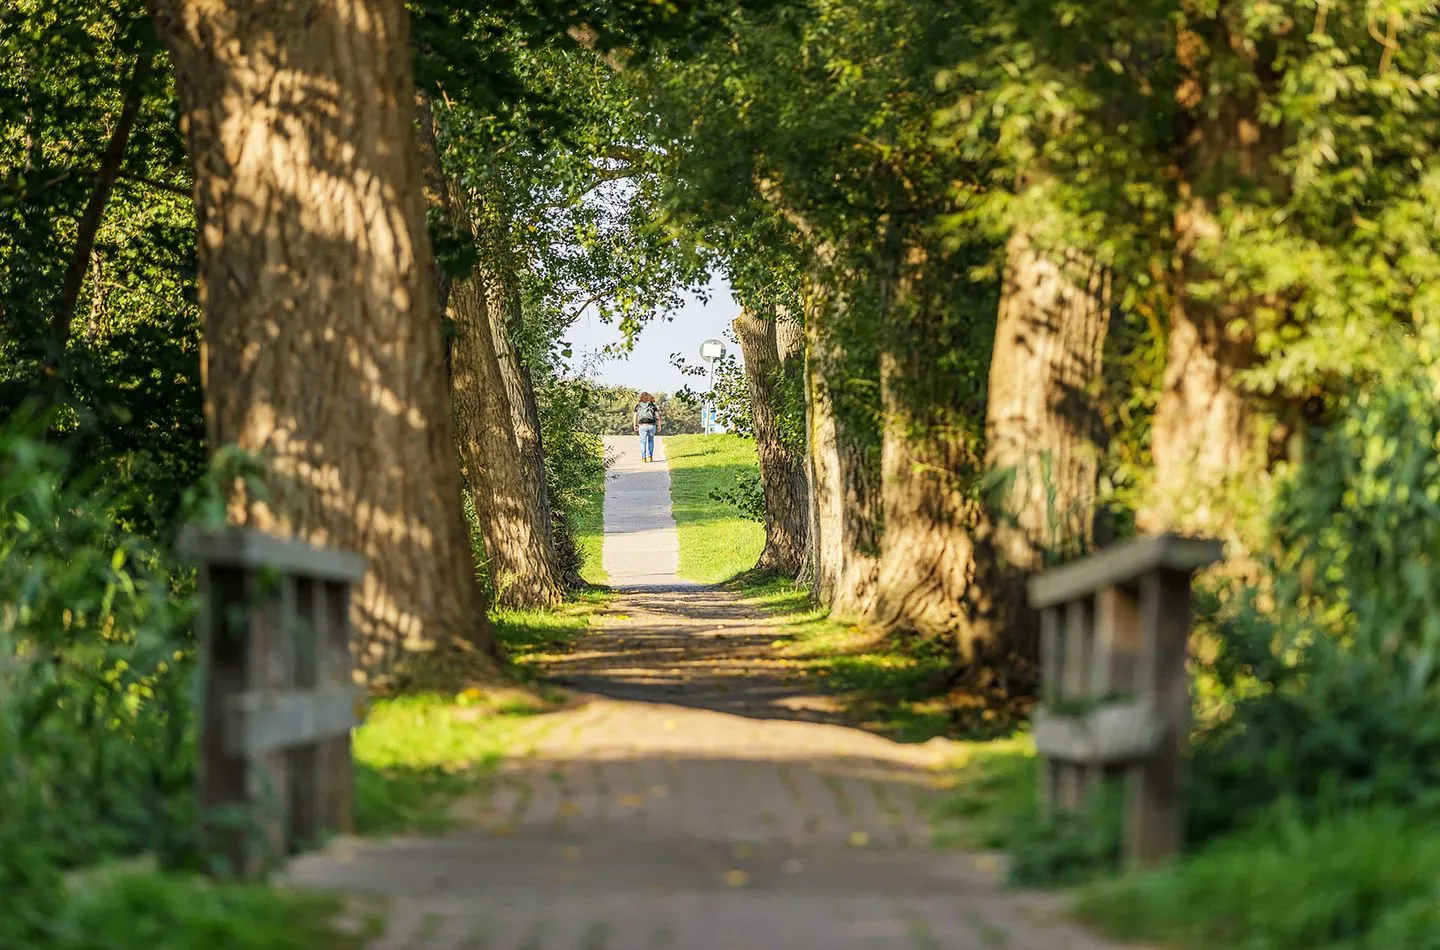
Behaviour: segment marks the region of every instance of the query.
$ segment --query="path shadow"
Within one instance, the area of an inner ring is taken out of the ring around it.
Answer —
[[[667,704],[715,711],[752,718],[826,723],[855,727],[841,693],[818,688],[813,679],[801,676],[797,661],[778,656],[777,642],[791,639],[778,631],[769,618],[717,587],[678,585],[636,589],[623,594],[599,625],[571,653],[548,660],[543,667],[551,684],[585,693],[634,702]]]

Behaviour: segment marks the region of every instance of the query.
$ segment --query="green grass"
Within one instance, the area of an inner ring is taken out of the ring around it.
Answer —
[[[1078,908],[1084,917],[1120,938],[1153,941],[1172,948],[1248,950],[1435,950],[1440,947],[1440,837],[1435,824],[1399,812],[1378,810],[1342,814],[1318,823],[1302,823],[1279,816],[1247,833],[1224,838],[1200,853],[1166,869],[1096,885],[1083,894]]]
[[[586,631],[591,617],[610,596],[605,591],[588,591],[552,611],[499,610],[493,616],[495,631],[511,664],[516,686],[465,690],[457,694],[427,693],[384,699],[373,704],[354,737],[354,752],[358,773],[358,823],[363,833],[410,831],[433,833],[452,827],[451,809],[455,801],[485,785],[504,756],[516,752],[521,733],[536,716],[552,710],[558,700],[534,684],[533,664],[546,655],[567,652]]]
[[[672,509],[678,529],[680,577],[702,583],[719,583],[754,567],[764,546],[764,526],[743,516],[735,509],[710,497],[713,490],[734,488],[738,474],[759,470],[754,440],[727,433],[711,435],[676,435],[664,437],[664,452],[670,463]]]
[[[570,601],[553,610],[496,610],[492,617],[497,636],[506,655],[514,664],[523,669],[545,655],[567,652],[586,632],[591,618],[611,597],[608,591],[596,588],[579,592]]]
[[[363,724],[354,732],[354,753],[358,777],[357,825],[363,834],[409,831],[436,833],[454,826],[450,808],[456,800],[484,786],[505,754],[515,752],[520,729],[551,706],[519,690],[486,691],[473,689],[454,695],[431,693],[385,699],[372,705]]]
[[[367,919],[356,929],[336,925],[343,908],[335,896],[282,891],[263,885],[219,884],[194,876],[144,870],[97,871],[81,876],[45,901],[50,912],[43,918],[24,919],[24,908],[0,921],[0,946],[50,950],[206,950],[357,950],[379,934],[379,919]]]
[[[1033,741],[1028,734],[1021,733],[1005,738],[967,743],[948,777],[951,791],[939,801],[932,816],[938,845],[968,850],[1007,850],[1012,843],[1016,829],[1034,821],[1037,808],[1037,762]]]
[[[608,575],[603,566],[604,508],[604,495],[605,477],[603,473],[582,491],[580,501],[572,511],[576,545],[581,559],[580,577],[587,583],[596,586],[602,586],[609,582]]]

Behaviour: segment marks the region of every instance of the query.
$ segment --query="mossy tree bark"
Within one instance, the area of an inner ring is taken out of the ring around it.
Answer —
[[[847,407],[841,388],[848,380],[847,364],[852,358],[828,323],[842,315],[844,300],[817,281],[811,281],[805,298],[807,451],[810,491],[811,574],[813,595],[836,615],[846,617],[868,617],[874,605],[877,556],[878,487],[869,470],[869,447],[862,424]]]
[[[788,392],[797,391],[803,374],[803,327],[788,315],[773,310],[766,314],[743,312],[732,323],[742,349],[759,461],[761,486],[764,494],[766,539],[757,567],[792,576],[798,576],[804,567],[809,519],[808,487],[803,453],[788,443],[781,423]]]
[[[515,428],[510,392],[496,346],[486,270],[478,265],[468,277],[441,282],[448,290],[448,315],[451,321],[450,387],[461,463],[487,554],[487,566],[497,601],[504,606],[530,608],[553,606],[564,598],[564,590],[557,571],[549,528],[548,499],[536,494]],[[473,213],[461,190],[449,184],[440,166],[431,110],[424,101],[420,110],[421,151],[431,208],[457,233],[477,240]]]
[[[970,633],[967,602],[975,570],[974,529],[983,512],[973,487],[979,475],[979,438],[985,393],[966,381],[982,379],[985,339],[975,340],[979,328],[987,329],[994,310],[993,291],[956,278],[964,269],[948,256],[935,257],[917,240],[897,252],[891,285],[883,301],[885,330],[881,344],[880,382],[884,418],[882,460],[883,531],[875,618],[889,627],[929,637],[950,637],[966,652]],[[954,362],[957,356],[977,362],[970,373]]]
[[[1105,437],[1097,400],[1111,307],[1109,272],[1076,251],[1040,251],[1022,231],[1009,239],[989,373],[985,430],[985,465],[991,480],[977,616],[1004,641],[1004,650],[1034,660],[1038,650],[1037,621],[1026,600],[1025,581],[1052,559],[1087,551],[1094,538],[1098,490]]]

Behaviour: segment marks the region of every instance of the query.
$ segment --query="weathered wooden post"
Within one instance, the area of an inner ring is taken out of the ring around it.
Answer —
[[[349,598],[352,586],[364,575],[365,559],[349,552],[327,550],[245,529],[190,530],[181,537],[180,550],[197,564],[203,605],[199,624],[203,686],[200,729],[199,792],[207,847],[228,861],[231,872],[243,877],[262,873],[283,858],[329,834],[353,831],[355,791],[349,732],[363,715],[364,693],[355,683],[350,652]]]
[[[1042,761],[1041,806],[1047,812],[1076,812],[1107,778],[1125,776],[1125,857],[1128,868],[1156,866],[1179,853],[1183,843],[1186,778],[1191,706],[1186,659],[1191,620],[1190,590],[1193,572],[1222,558],[1221,542],[1167,535],[1132,540],[1036,576],[1029,583],[1030,604],[1041,612],[1041,704],[1034,717],[1035,742]]]

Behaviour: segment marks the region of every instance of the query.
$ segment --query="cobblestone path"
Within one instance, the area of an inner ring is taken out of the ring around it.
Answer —
[[[349,891],[381,898],[388,923],[374,950],[436,948],[440,950],[902,950],[1102,950],[1107,946],[1066,921],[1055,899],[1002,891],[995,857],[936,850],[926,816],[956,749],[942,739],[908,746],[839,724],[824,696],[804,695],[767,652],[775,631],[722,591],[677,586],[652,573],[612,604],[578,649],[548,662],[551,679],[577,692],[573,705],[537,719],[490,787],[462,805],[466,830],[442,838],[347,842],[295,863],[288,876],[294,885]]]

